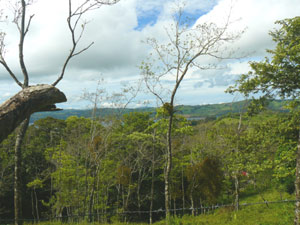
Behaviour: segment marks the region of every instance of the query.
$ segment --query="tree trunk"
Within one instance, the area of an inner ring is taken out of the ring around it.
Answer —
[[[182,172],[181,170],[182,174],[181,172],[182,178],[181,182],[182,180],[182,212],[184,216],[185,202],[185,196],[184,181],[184,170],[182,165]]]
[[[150,210],[149,208],[150,213],[149,218],[150,216],[149,221],[149,223],[152,224],[153,222],[153,208],[154,192],[154,177],[155,173],[154,175],[155,165],[155,150],[154,146],[155,142],[155,131],[153,135],[152,149],[152,153],[151,170],[151,186],[150,203]]]
[[[178,215],[176,213],[176,198],[174,196],[173,203],[174,209],[173,207],[174,211],[174,216]]]
[[[169,224],[170,218],[170,197],[169,188],[170,176],[172,164],[172,142],[171,138],[172,132],[173,112],[170,112],[169,121],[168,131],[167,136],[167,145],[168,143],[167,150],[166,168],[165,171],[165,201],[166,219],[166,224]]]
[[[124,212],[128,210],[129,198],[131,194],[131,182],[129,182],[128,186],[128,190],[125,201]],[[127,213],[125,213],[125,223],[127,223]],[[131,181],[131,176],[130,179]]]
[[[153,222],[153,207],[154,191],[154,162],[152,162],[151,175],[151,187],[150,202],[150,210],[149,208],[150,214],[149,223],[152,224]]]
[[[32,209],[32,215],[35,223],[36,221],[35,215],[34,204],[33,193],[33,189],[31,192],[31,203],[32,207],[31,205]]]
[[[235,210],[238,211],[239,209],[239,179],[237,174],[236,174],[234,178],[235,180]],[[235,172],[237,173],[239,172]]]
[[[299,129],[298,144],[297,148],[296,163],[296,172],[295,177],[296,175],[295,182],[295,192],[296,198],[295,211],[295,215],[294,224],[296,225],[300,225],[300,131]]]
[[[2,104],[0,106],[0,143],[18,126],[27,118],[29,118],[31,114],[35,112],[46,111],[54,111],[58,110],[54,104],[67,101],[65,95],[56,88],[50,85],[38,85],[34,86],[28,87],[22,90],[14,96]]]
[[[190,198],[191,202],[192,216],[195,216],[194,201],[193,197],[193,193],[191,190]]]
[[[239,176],[240,171],[238,170],[236,171],[235,172],[235,177],[234,175],[235,183],[235,210],[238,211],[239,209],[239,193],[240,189]],[[240,139],[241,130],[242,120],[242,113],[240,113],[239,122],[237,132],[238,139]],[[238,141],[237,148],[235,150],[235,154],[238,154],[239,152],[239,143]]]
[[[36,191],[36,188],[34,188],[35,201],[36,215],[37,221],[39,224],[39,212],[38,203],[38,199]]]
[[[30,117],[27,117],[21,124],[18,130],[17,135],[15,146],[15,154],[14,158],[15,166],[14,171],[15,169],[14,182],[14,201],[15,225],[21,225],[22,223],[22,211],[21,190],[21,162],[21,145],[27,129],[28,128],[29,120]]]
[[[106,203],[104,208],[105,212],[104,210],[105,214],[104,212],[105,217],[105,221],[103,222],[107,223],[107,217],[108,219],[107,214],[107,213],[109,198],[109,187],[107,184],[106,191],[106,196],[105,201]]]
[[[89,203],[89,211],[88,209],[89,221],[90,223],[94,222],[93,210],[94,206],[93,208],[94,204],[94,197],[95,189],[96,181],[95,183],[96,178],[94,178],[94,180],[90,196]]]

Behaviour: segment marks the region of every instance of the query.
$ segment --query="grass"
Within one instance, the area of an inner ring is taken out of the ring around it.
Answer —
[[[294,214],[294,202],[286,202],[287,203],[261,204],[246,206],[241,206],[241,208],[238,212],[234,211],[232,207],[225,208],[221,208],[215,211],[215,213],[206,215],[200,215],[196,217],[190,216],[184,216],[181,218],[173,218],[172,225],[286,225],[293,224]],[[245,197],[241,200],[241,204],[244,203],[249,203],[264,202],[263,199],[270,202],[273,201],[277,201],[281,199],[286,200],[290,200],[294,199],[294,195],[290,195],[286,193],[281,194],[276,191],[268,191],[263,193],[263,195],[252,195]],[[161,225],[166,224],[162,221],[154,225]]]
[[[225,208],[221,208],[217,210],[211,214],[195,216],[186,215],[181,218],[173,217],[170,222],[170,225],[286,225],[293,224],[294,214],[294,203],[290,202],[285,203],[263,204],[252,205],[248,206],[241,206],[241,208],[238,212],[234,211],[232,207]],[[243,198],[241,203],[248,203],[263,202],[263,199],[269,201],[277,201],[282,198],[284,200],[291,200],[295,197],[286,193],[280,195],[280,193],[276,191],[268,191],[260,195],[254,194]],[[43,222],[38,225],[62,225],[62,223],[58,222]],[[153,224],[155,225],[165,225],[165,221],[160,221]],[[124,225],[129,223],[127,223],[116,222],[110,225]],[[146,225],[146,223],[130,223],[131,225]],[[79,224],[77,222],[76,225],[90,225],[89,223],[83,222]],[[100,224],[103,225],[109,225],[107,224]]]

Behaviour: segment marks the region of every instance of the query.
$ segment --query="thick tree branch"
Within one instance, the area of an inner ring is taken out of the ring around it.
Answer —
[[[28,72],[27,71],[24,60],[24,55],[23,51],[24,47],[24,41],[26,33],[25,34],[25,29],[27,29],[30,27],[25,28],[26,9],[26,4],[25,0],[22,0],[22,5],[21,22],[20,34],[19,49],[19,60],[21,69],[24,77],[24,81],[23,86],[26,87],[28,86],[29,82]],[[29,22],[31,20],[30,18]]]
[[[57,110],[54,104],[67,101],[67,100],[64,94],[56,88],[50,85],[43,85],[30,86],[25,88],[7,101],[0,105],[0,142],[4,139],[25,119],[35,112],[46,111],[53,111]]]

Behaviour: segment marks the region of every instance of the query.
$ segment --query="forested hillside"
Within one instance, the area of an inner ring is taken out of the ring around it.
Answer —
[[[72,116],[64,120],[56,119],[49,117],[35,121],[29,128],[26,134],[22,148],[22,183],[23,218],[38,221],[42,219],[61,218],[66,221],[88,220],[93,221],[157,221],[164,217],[163,201],[164,173],[166,138],[166,115],[159,109],[154,116],[147,112],[135,112],[116,117],[91,119],[82,117]],[[282,194],[294,192],[295,154],[297,143],[299,118],[296,114],[276,113],[269,111],[251,117],[246,114],[231,114],[215,120],[203,121],[193,126],[182,116],[176,114],[173,129],[173,169],[171,175],[171,209],[185,209],[187,214],[199,214],[197,208],[220,204],[231,204],[238,208],[240,198],[255,194],[263,195],[266,190],[275,190]],[[0,172],[1,176],[0,189],[0,213],[1,223],[13,221],[13,209],[14,145],[15,133],[0,145]],[[182,211],[170,211],[180,215]]]
[[[158,225],[193,224],[233,225],[274,224],[300,224],[300,28],[299,5],[293,0],[264,1],[256,0],[184,1],[178,0],[152,1],[88,0],[47,1],[27,0],[0,1],[0,138],[0,224],[82,224],[154,224]],[[91,109],[82,110],[76,109],[60,110],[57,104],[62,103],[69,108],[76,106],[83,108],[88,101]],[[230,98],[244,101],[219,104],[197,105],[206,102],[222,102]],[[142,108],[128,108],[135,105]]]
[[[200,105],[193,106],[183,105],[179,105],[175,107],[176,113],[184,116],[191,119],[201,119],[210,118],[214,119],[221,116],[225,115],[229,113],[237,113],[241,111],[246,111],[247,107],[251,101],[243,101],[237,102],[216,104]],[[36,120],[50,116],[57,119],[66,119],[71,116],[75,116],[89,118],[92,116],[92,109],[81,110],[71,109],[64,109],[63,111],[47,112],[40,112],[36,113],[31,116],[31,124]],[[155,113],[155,107],[145,107],[143,108],[124,108],[126,109],[118,108],[99,108],[96,112],[96,116],[104,117],[113,115],[126,114],[133,112],[151,112],[152,117]],[[284,107],[288,101],[280,100],[274,100],[269,102],[267,108],[273,111],[278,112],[286,112],[289,110]]]

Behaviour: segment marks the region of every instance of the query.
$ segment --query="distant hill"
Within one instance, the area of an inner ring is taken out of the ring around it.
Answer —
[[[201,117],[205,118],[210,117],[214,117],[216,118],[225,115],[229,113],[236,113],[242,111],[240,110],[245,111],[247,110],[247,105],[251,102],[249,101],[241,101],[237,102],[216,104],[201,105],[193,106],[186,105],[178,106],[176,108],[177,112],[189,118]],[[282,112],[286,112],[289,111],[283,107],[287,104],[287,100],[274,100],[269,103],[269,104],[267,108],[272,111]]]
[[[237,102],[217,104],[197,105],[193,106],[187,105],[180,105],[175,107],[176,113],[183,115],[190,119],[196,119],[194,120],[209,118],[216,118],[225,115],[229,113],[236,113],[241,111],[241,109],[245,109],[246,102],[244,101]],[[92,110],[90,109],[81,110],[77,109],[65,109],[65,110],[53,112],[42,112],[36,113],[31,116],[31,123],[36,120],[50,116],[51,117],[64,120],[69,117],[72,116],[84,117],[89,118],[92,114]],[[124,109],[102,108],[96,110],[96,116],[104,117],[110,115],[115,115],[126,114],[132,112],[155,112],[155,107],[145,107],[143,108],[132,108]],[[283,100],[272,100],[269,105],[268,108],[273,111],[279,111],[283,112],[288,110],[283,108],[287,101]]]

